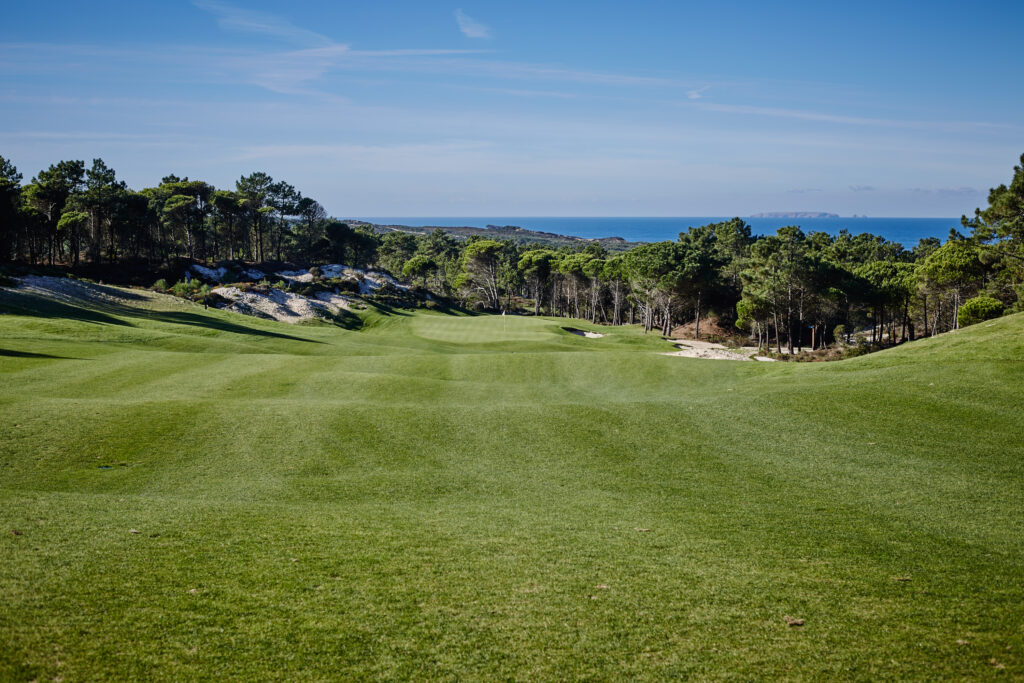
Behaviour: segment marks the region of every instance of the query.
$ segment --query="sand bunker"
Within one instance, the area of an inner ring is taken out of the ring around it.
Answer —
[[[224,267],[210,268],[198,264],[194,264],[188,267],[191,272],[199,276],[202,280],[219,283],[223,282],[228,273],[228,269]],[[264,279],[267,275],[261,271],[254,269],[245,269],[240,272],[241,277],[248,280],[257,281]]]
[[[125,304],[154,297],[151,292],[133,291],[87,282],[66,277],[35,276],[31,275],[17,279],[20,283],[19,291],[26,292],[66,303],[73,303],[85,301],[94,303]]]
[[[339,264],[328,264],[319,267],[324,278],[337,278],[352,277],[359,281],[359,294],[364,295],[371,294],[385,284],[389,284],[400,290],[406,290],[405,286],[401,284],[394,278],[388,274],[376,271],[368,271]],[[307,271],[281,271],[274,274],[287,281],[304,283],[310,282],[315,278]]]
[[[189,267],[190,271],[200,276],[202,279],[215,282],[221,282],[227,273],[227,269],[223,267],[212,269],[198,264],[194,264]]]
[[[319,292],[314,299],[272,288],[266,293],[251,291],[244,291],[236,287],[217,287],[211,292],[231,302],[225,309],[253,316],[290,323],[296,323],[316,319],[329,318],[349,309],[352,300],[345,296],[328,292]]]
[[[742,347],[738,349],[729,349],[721,344],[695,340],[672,340],[679,350],[675,352],[671,352],[663,355],[705,359],[743,361],[749,361],[753,360],[767,362],[772,362],[775,360],[764,356],[755,355],[759,350],[755,347]]]

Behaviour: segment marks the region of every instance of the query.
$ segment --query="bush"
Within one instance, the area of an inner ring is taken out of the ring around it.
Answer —
[[[176,296],[194,301],[201,300],[210,294],[211,289],[208,285],[200,283],[196,278],[189,281],[180,281],[170,288],[170,292]]]
[[[836,342],[841,344],[845,343],[846,339],[847,331],[845,325],[839,324],[834,328],[833,332],[834,338]]]
[[[227,262],[222,264],[225,269],[225,273],[221,278],[221,282],[226,282],[239,281],[251,279],[245,273],[245,269],[243,266],[233,262]]]
[[[842,353],[844,358],[852,358],[868,354],[874,350],[870,344],[865,342],[863,343],[858,342],[858,344],[845,348]]]
[[[332,278],[326,283],[340,293],[348,292],[355,293],[359,293],[360,289],[359,282],[356,278],[350,277],[343,278]]]
[[[317,266],[314,266],[309,269],[309,273],[314,279],[318,279],[323,277],[323,273],[321,268]]]
[[[958,314],[958,326],[965,327],[987,320],[1001,316],[1004,311],[1004,305],[999,300],[985,296],[980,296],[967,300],[960,308]]]
[[[166,279],[161,278],[154,283],[151,288],[154,291],[162,292],[166,292],[168,288],[168,284]]]

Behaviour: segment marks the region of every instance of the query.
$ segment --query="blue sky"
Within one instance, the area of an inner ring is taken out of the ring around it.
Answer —
[[[745,215],[759,211],[814,210],[882,216],[955,216],[983,205],[989,187],[1008,180],[1024,146],[1024,62],[1018,50],[1024,29],[1024,2],[843,3],[687,2],[407,2],[162,0],[90,3],[78,1],[9,4],[0,27],[0,154],[11,159],[27,178],[58,159],[103,157],[135,189],[152,185],[171,172],[229,187],[239,175],[259,169],[286,180],[339,216],[640,216]]]

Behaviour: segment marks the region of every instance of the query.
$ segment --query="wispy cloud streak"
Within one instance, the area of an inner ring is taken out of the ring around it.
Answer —
[[[968,128],[1014,129],[1019,127],[1008,124],[989,122],[955,121],[922,121],[850,116],[803,110],[769,107],[701,102],[687,102],[686,105],[713,112],[743,114],[761,116],[862,126],[882,126],[906,128],[927,128],[953,131]]]
[[[334,41],[323,35],[297,26],[278,16],[250,10],[211,0],[194,0],[193,5],[216,16],[220,26],[225,29],[270,36],[292,42],[308,45],[333,45]]]
[[[465,14],[462,9],[457,9],[454,14],[457,23],[460,31],[466,36],[470,38],[483,39],[488,39],[492,37],[490,28]]]

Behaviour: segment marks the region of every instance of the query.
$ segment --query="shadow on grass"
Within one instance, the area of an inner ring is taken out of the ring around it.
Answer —
[[[126,315],[134,315],[138,317],[144,317],[148,320],[199,327],[238,334],[261,336],[317,344],[324,343],[319,341],[271,331],[254,328],[207,316],[185,312],[161,311],[151,311],[142,316],[128,308]]]
[[[434,306],[428,309],[447,315],[473,317],[483,315],[483,313],[469,309],[459,305],[451,299],[434,298],[433,302]]]
[[[75,306],[37,295],[11,291],[0,292],[0,311],[25,316],[52,319],[66,319],[97,324],[105,324],[125,326],[130,326],[129,323],[97,310]],[[104,308],[116,308],[111,305]],[[124,306],[126,311],[132,310]]]
[[[383,315],[390,316],[402,316],[407,317],[412,315],[412,313],[402,309],[397,308],[380,301],[375,301],[371,299],[364,299],[365,303]]]
[[[70,357],[58,356],[47,354],[27,352],[0,348],[0,357],[28,358],[37,359],[56,359],[77,360],[81,360],[81,359]]]
[[[130,291],[124,288],[116,288],[101,284],[76,280],[74,281],[86,294],[86,298],[92,300],[105,296],[114,299],[119,299],[127,301],[144,301],[148,298],[141,295]]]
[[[339,313],[332,316],[331,321],[334,324],[346,330],[357,330],[363,327],[363,320],[357,315],[347,310],[342,309]]]
[[[132,327],[132,323],[122,318],[132,319],[136,318],[205,328],[231,333],[319,344],[323,342],[287,334],[264,330],[193,313],[168,311],[152,311],[114,303],[88,301],[89,308],[64,303],[42,296],[12,291],[2,291],[0,295],[0,311],[29,317],[70,320],[95,324],[105,324]]]

